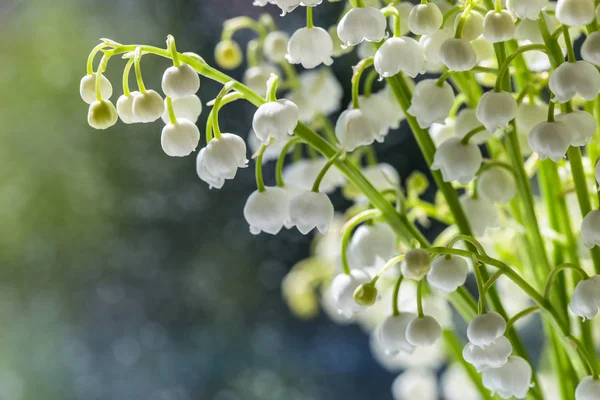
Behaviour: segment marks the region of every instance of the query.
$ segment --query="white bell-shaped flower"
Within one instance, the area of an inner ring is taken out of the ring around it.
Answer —
[[[285,61],[285,56],[287,52],[287,48],[290,37],[286,32],[282,31],[273,31],[268,34],[265,38],[263,48],[264,53],[268,60],[274,63],[280,63]]]
[[[177,119],[183,118],[195,123],[196,123],[202,111],[202,103],[200,99],[197,95],[190,95],[180,98],[171,100],[174,113]],[[166,125],[170,122],[170,118],[165,99],[165,110],[161,118]]]
[[[475,11],[471,11],[467,16],[463,26],[461,34],[461,38],[465,40],[472,41],[478,38],[483,32],[484,21],[484,17],[479,13]],[[460,20],[463,15],[463,12],[461,12],[456,15],[454,23],[454,30],[456,31]]]
[[[410,31],[408,25],[408,19],[411,11],[414,5],[407,1],[401,1],[399,2],[395,2],[395,7],[398,11],[400,15],[400,20],[401,30],[400,34],[403,36],[407,35]]]
[[[531,386],[532,368],[523,358],[516,356],[511,356],[506,364],[498,368],[488,368],[482,372],[482,378],[483,384],[487,389],[505,399],[509,399],[513,396],[520,399],[525,398]]]
[[[490,202],[482,197],[475,198],[466,194],[461,196],[459,200],[475,236],[484,236],[488,229],[492,229],[498,227],[499,223],[497,211],[493,203]]]
[[[579,281],[571,297],[569,307],[572,313],[584,319],[592,319],[597,315],[600,307],[600,275],[593,275],[591,278]]]
[[[445,182],[458,181],[463,184],[466,184],[473,180],[481,165],[483,159],[480,148],[474,143],[470,142],[466,144],[461,143],[461,139],[457,137],[451,137],[439,146],[435,154],[433,163],[430,168],[433,170],[440,170]]]
[[[600,246],[600,210],[593,210],[584,217],[581,226],[581,234],[584,241],[585,246],[589,248],[596,246]]]
[[[532,103],[525,101],[518,106],[517,113],[515,120],[518,132],[521,134],[528,135],[533,129],[536,126],[540,123],[546,121],[547,115],[548,105],[544,103]]]
[[[386,354],[395,355],[402,352],[411,354],[415,348],[406,340],[406,331],[408,324],[417,316],[411,313],[402,313],[397,316],[388,316],[377,329],[378,337],[380,343]]]
[[[587,376],[581,380],[576,389],[575,394],[575,400],[598,400],[600,397],[600,380],[595,379],[591,376]]]
[[[477,388],[471,379],[464,366],[457,362],[454,362],[445,369],[440,378],[443,396],[444,400],[480,400],[480,394]]]
[[[561,122],[568,126],[572,134],[571,146],[584,146],[592,140],[592,138],[596,131],[596,122],[594,116],[585,111],[578,110],[567,114],[560,114],[556,116],[556,120]]]
[[[83,100],[88,104],[92,104],[97,100],[96,93],[96,73],[92,73],[85,76],[81,79],[80,84],[80,95]],[[112,96],[113,90],[112,85],[108,79],[103,75],[101,75],[100,82],[100,87],[101,95],[102,99],[108,99]]]
[[[290,205],[290,213],[291,223],[296,226],[299,231],[305,235],[315,228],[322,234],[327,233],[333,221],[334,215],[334,207],[328,196],[324,193],[320,193],[309,191],[304,191],[291,198]]]
[[[90,104],[88,111],[88,123],[92,128],[102,130],[106,129],[112,126],[117,122],[118,118],[117,110],[113,104],[108,100],[102,100],[98,101],[95,101]]]
[[[197,157],[196,164],[196,171],[199,178],[208,184],[210,189],[214,188],[218,189],[222,188],[225,182],[224,178],[212,175],[206,168],[204,161],[204,155],[207,148],[202,148],[199,152]]]
[[[430,126],[434,123],[443,123],[448,115],[454,103],[454,94],[451,86],[446,81],[441,87],[437,85],[437,81],[433,79],[428,79],[418,82],[414,90],[410,108],[406,111],[411,115],[417,118],[420,128],[426,128]]]
[[[146,123],[154,122],[161,117],[165,110],[165,105],[161,96],[155,90],[148,90],[144,93],[140,93],[133,98],[132,111],[137,122]]]
[[[594,100],[600,91],[600,73],[595,66],[585,61],[578,61],[574,63],[567,62],[562,64],[553,71],[549,79],[549,88],[555,96],[556,101],[561,104],[571,100],[577,94],[589,101]]]
[[[491,10],[486,14],[484,22],[483,35],[486,40],[491,43],[497,43],[506,41],[511,39],[514,37],[516,29],[513,17],[509,11],[505,10],[498,12]]]
[[[375,124],[359,109],[353,109],[342,112],[337,120],[335,128],[335,134],[338,139],[340,148],[347,151],[352,151],[361,146],[368,145],[374,142],[376,138],[380,137],[379,127]]]
[[[490,345],[500,337],[503,336],[506,331],[507,326],[506,322],[502,316],[495,312],[486,312],[488,313],[476,315],[467,327],[467,335],[469,342],[478,347],[485,347]]]
[[[412,368],[406,370],[395,379],[392,384],[392,395],[394,400],[438,400],[437,378],[436,374],[431,369],[421,368]]]
[[[379,42],[386,37],[386,32],[387,22],[385,17],[378,8],[366,6],[368,7],[351,8],[338,23],[337,32],[340,39],[344,44],[342,47],[354,46],[359,44],[364,41],[373,42]]]
[[[452,37],[444,41],[440,49],[439,58],[441,61],[449,70],[458,72],[463,71],[468,71],[477,65],[477,56],[473,47],[469,41],[464,39],[460,39]]]
[[[442,328],[435,318],[427,315],[423,317],[415,317],[408,325],[406,331],[406,340],[412,345],[416,347],[426,347],[433,346],[440,338],[442,334]]]
[[[140,93],[136,91],[135,92],[131,92],[129,96],[121,95],[117,101],[116,105],[116,109],[119,117],[124,123],[129,124],[136,123],[137,121],[133,113],[133,97]]]
[[[302,0],[274,0],[274,4],[278,6],[282,11],[281,16],[285,16],[286,14],[291,12],[297,8],[300,4]]]
[[[581,55],[584,60],[597,66],[600,66],[600,32],[592,32],[585,40],[581,48]]]
[[[430,72],[438,72],[444,65],[440,59],[440,50],[443,43],[449,38],[453,37],[453,33],[451,29],[441,29],[430,35],[423,35],[419,40],[419,44],[423,50],[426,58],[426,69]]]
[[[414,6],[409,15],[408,24],[410,31],[417,35],[431,35],[441,28],[443,21],[443,15],[438,6],[432,3],[420,4]]]
[[[333,62],[332,56],[333,52],[333,42],[328,32],[320,27],[315,27],[311,28],[301,28],[296,31],[289,40],[287,53],[285,57],[288,62],[292,64],[300,64],[307,69],[311,69],[323,64],[327,66],[331,65]]]
[[[478,120],[475,109],[464,108],[466,109],[461,110],[456,117],[455,124],[455,132],[456,136],[462,139],[471,131],[481,126],[481,122]],[[486,142],[491,137],[493,132],[485,130],[471,137],[472,138],[468,140],[478,145]]]
[[[548,4],[549,0],[507,0],[507,8],[515,14],[519,19],[524,20],[528,19],[536,21],[535,20],[539,19],[539,15],[543,8]]]
[[[272,74],[278,75],[280,73],[276,67],[270,64],[261,64],[263,65],[254,66],[247,69],[244,73],[242,78],[242,82],[253,91],[259,93],[263,93],[266,88],[266,84]]]
[[[285,138],[286,135],[292,135],[299,121],[299,110],[295,103],[286,99],[282,99],[275,101],[266,103],[261,105],[254,114],[252,126],[254,132],[261,141],[265,144],[269,143],[271,139],[279,140]]]
[[[480,372],[488,368],[498,368],[506,364],[512,352],[513,348],[509,340],[505,336],[501,336],[488,346],[483,348],[469,343],[464,347],[462,354],[465,361],[471,364]]]
[[[592,22],[595,16],[594,0],[558,0],[556,4],[555,13],[556,18],[561,24],[569,26],[577,26],[586,25]]]
[[[429,253],[425,250],[421,249],[412,249],[407,252],[401,264],[401,269],[402,273],[406,279],[420,280],[431,270],[431,261]]]
[[[323,0],[303,0],[301,3],[302,6],[311,7],[316,7],[316,6],[321,4]]]
[[[166,96],[175,99],[193,95],[200,89],[200,81],[198,73],[188,64],[182,64],[179,66],[174,66],[167,68],[163,75],[161,85],[163,91]]]
[[[433,260],[431,264],[431,269],[427,275],[427,280],[430,286],[444,293],[451,293],[455,291],[466,282],[468,271],[468,264],[463,258],[458,256],[449,255],[447,256],[440,256]]]
[[[381,77],[385,78],[393,76],[402,71],[409,76],[413,78],[425,72],[425,57],[422,49],[414,39],[407,37],[393,37],[386,40],[383,44],[377,51],[374,58],[374,67]]]
[[[199,130],[195,124],[185,119],[180,119],[174,124],[169,123],[163,128],[161,136],[161,145],[164,152],[171,157],[185,157],[192,153],[196,148],[199,142],[200,136]]]
[[[350,272],[350,274],[340,274],[335,277],[331,285],[331,294],[334,303],[339,313],[349,319],[355,314],[365,309],[365,307],[356,303],[354,299],[354,291],[361,285],[371,282],[371,278],[365,271],[355,269]]]
[[[516,195],[516,186],[515,179],[512,173],[505,168],[501,167],[492,167],[482,172],[477,182],[479,194],[481,196],[492,203],[507,203]]]
[[[204,158],[204,162],[207,169],[213,176],[228,179],[233,179],[237,172],[238,168],[243,168],[247,167],[248,160],[246,158],[246,145],[243,139],[236,135],[228,133],[224,133],[220,138],[214,138],[207,143]]]
[[[450,138],[454,136],[455,119],[447,118],[444,124],[440,124],[436,123],[432,124],[429,129],[429,133],[434,143],[438,148],[441,144]]]
[[[516,100],[509,92],[495,92],[491,91],[484,94],[479,101],[476,111],[476,115],[479,120],[486,128],[489,132],[494,132],[498,129],[508,126],[509,122],[516,117],[518,105]]]
[[[375,265],[377,259],[386,260],[391,259],[396,252],[397,241],[395,233],[388,224],[382,223],[371,225],[363,224],[355,230],[349,245],[349,250],[359,266],[364,267]]]
[[[543,122],[539,124],[533,129],[529,135],[529,145],[533,151],[537,153],[540,159],[544,160],[548,158],[555,162],[559,161],[565,157],[567,151],[571,144],[573,135],[568,126],[562,122]]]
[[[263,232],[273,235],[276,235],[290,219],[289,210],[289,196],[284,190],[278,187],[266,187],[265,191],[261,192],[257,190],[250,195],[245,205],[243,213],[245,218],[249,225],[251,234],[257,235]]]

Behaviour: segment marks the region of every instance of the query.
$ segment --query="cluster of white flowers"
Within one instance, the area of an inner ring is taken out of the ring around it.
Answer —
[[[126,124],[164,121],[160,145],[167,155],[180,158],[195,152],[201,140],[197,122],[202,111],[199,74],[223,84],[206,119],[206,143],[197,153],[196,173],[211,188],[220,189],[249,163],[246,141],[237,134],[220,132],[219,110],[235,100],[246,99],[256,107],[248,140],[255,166],[257,190],[248,197],[243,213],[252,234],[273,234],[296,227],[301,234],[318,231],[314,254],[294,267],[283,283],[283,296],[298,316],[312,316],[321,307],[339,323],[357,322],[372,335],[373,354],[387,369],[408,369],[395,380],[391,390],[396,399],[437,399],[436,373],[451,348],[457,363],[448,368],[440,384],[447,399],[478,399],[487,390],[504,398],[546,395],[534,363],[522,349],[517,330],[531,313],[542,310],[551,350],[556,352],[553,378],[578,379],[575,400],[599,400],[600,384],[591,327],[575,319],[594,319],[600,310],[600,204],[596,193],[600,183],[600,147],[598,140],[600,113],[600,6],[593,0],[438,0],[384,4],[378,0],[349,0],[335,26],[316,27],[312,14],[326,5],[322,0],[254,0],[256,7],[277,6],[282,14],[306,11],[306,25],[293,32],[280,31],[268,13],[255,20],[246,16],[227,20],[213,57],[222,69],[240,68],[245,54],[233,37],[238,30],[251,29],[258,35],[247,44],[247,64],[240,83],[213,68],[195,53],[178,53],[170,35],[165,49],[149,46],[123,45],[106,39],[89,54],[87,75],[81,80],[80,95],[89,106],[88,123],[95,129],[107,129],[120,120]],[[402,179],[392,165],[378,162],[372,143],[383,143],[404,120],[410,126],[439,190],[435,200],[429,200],[429,179],[421,172]],[[174,64],[162,74],[161,94],[144,86],[140,60],[150,53],[171,59]],[[344,88],[330,69],[335,59],[353,51],[361,58],[352,70],[350,105],[342,107]],[[112,104],[113,87],[104,74],[110,57],[119,54],[126,58],[122,96]],[[468,322],[466,346],[452,323],[450,302]],[[431,243],[418,230],[434,220],[449,226]],[[343,217],[337,216],[330,196],[339,193],[353,204]],[[266,186],[263,177],[263,163],[275,162],[275,185]],[[558,336],[576,348],[578,360],[566,360]],[[465,286],[470,271],[474,273],[479,298],[477,302]],[[129,74],[133,67],[138,90],[129,91]],[[583,33],[579,60],[573,45]],[[93,58],[100,53],[104,54],[96,71]],[[592,250],[584,254],[578,246],[579,241]],[[563,395],[574,384],[562,385]],[[540,191],[531,190],[534,178]]]

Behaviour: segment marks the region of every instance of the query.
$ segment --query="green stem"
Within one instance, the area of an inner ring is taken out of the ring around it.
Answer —
[[[374,61],[373,57],[370,57],[359,62],[354,68],[354,73],[352,77],[352,99],[353,109],[360,109],[359,98],[359,94],[360,82],[362,75],[366,69],[373,65]]]
[[[315,180],[312,188],[312,192],[319,193],[320,184],[328,171],[342,154],[341,152],[337,152],[333,157],[329,159],[325,165],[321,170],[317,176]]]
[[[508,329],[514,325],[519,320],[535,312],[540,310],[540,307],[537,305],[528,308],[514,315],[511,319],[507,321],[507,329]]]
[[[281,150],[280,155],[277,161],[276,168],[276,181],[278,187],[285,187],[283,176],[283,169],[285,161],[286,156],[292,147],[302,142],[302,138],[292,138],[289,142],[285,144]]]
[[[168,114],[169,114],[170,123],[173,125],[177,124],[177,120],[175,115],[173,107],[172,101],[173,100],[169,97],[166,98]]]
[[[541,51],[545,53],[549,53],[546,45],[538,44],[532,44],[530,45],[526,45],[518,48],[509,56],[504,60],[499,69],[496,82],[495,91],[498,92],[502,91],[502,86],[505,86],[505,82],[503,81],[511,63],[520,55],[526,52],[531,51]],[[505,88],[505,90],[510,91],[510,88]]]
[[[572,41],[570,36],[569,27],[565,25],[564,24],[562,28],[563,30],[563,35],[566,43],[568,55],[568,59],[569,63],[572,63],[576,62],[576,59]]]
[[[417,287],[417,312],[418,318],[422,318],[425,316],[423,308],[423,301],[422,297],[423,287],[425,281],[426,280],[422,279],[418,282]]]
[[[544,291],[544,298],[549,299],[552,292],[553,285],[558,273],[567,269],[571,269],[576,272],[584,279],[589,279],[588,274],[580,267],[574,264],[568,263],[564,263],[557,266],[552,270],[548,276]]]
[[[102,42],[93,48],[90,53],[88,57],[87,64],[87,74],[89,75],[94,73],[93,66],[93,62],[95,57],[99,51],[108,46],[108,44],[104,42]]]
[[[342,229],[341,252],[341,258],[343,269],[345,274],[350,274],[350,268],[348,260],[348,246],[352,233],[356,227],[362,223],[373,219],[381,216],[381,212],[378,210],[371,210],[373,209],[362,212],[351,219],[344,225]]]
[[[466,145],[464,146],[468,145],[470,139],[479,133],[484,131],[487,129],[483,126],[482,126],[475,128],[470,131],[465,135],[461,141],[461,144]]]
[[[306,7],[306,27],[309,28],[314,28],[313,19],[313,7]]]
[[[182,64],[179,60],[177,51],[174,37],[172,35],[168,35],[167,40],[167,46],[170,51],[172,56],[173,64],[176,67],[178,67]]]
[[[391,268],[395,266],[403,260],[405,256],[404,255],[400,255],[394,257],[388,261],[386,263],[382,268],[371,281],[371,284],[376,284],[379,279]]]
[[[141,70],[141,63],[142,51],[141,47],[137,47],[135,50],[134,58],[136,79],[138,87],[138,89],[143,95],[147,91],[144,84],[142,75]]]
[[[124,68],[122,83],[124,96],[128,97],[131,95],[129,85],[129,79],[130,71],[134,63],[134,58],[132,57],[130,58],[129,58]]]
[[[392,299],[393,315],[395,316],[399,316],[400,312],[398,306],[398,298],[401,284],[403,280],[403,276],[404,275],[400,274],[394,286],[393,291]]]
[[[257,187],[258,193],[262,193],[266,191],[266,188],[264,183],[262,170],[263,158],[264,153],[267,149],[268,145],[263,144],[258,151],[255,160],[255,176]]]

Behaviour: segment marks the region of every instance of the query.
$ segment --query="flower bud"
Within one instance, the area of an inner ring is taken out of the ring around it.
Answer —
[[[243,60],[243,56],[242,51],[239,45],[235,41],[231,40],[225,40],[218,42],[214,50],[215,61],[220,67],[228,70],[232,70],[240,66]]]
[[[463,26],[461,34],[461,38],[465,40],[470,41],[477,39],[483,32],[484,21],[484,17],[479,13],[475,11],[471,11],[467,16]],[[460,20],[463,15],[463,12],[461,12],[456,15],[454,22],[454,30],[456,31]]]
[[[600,392],[600,380],[595,379],[591,376],[587,376],[581,380],[576,389],[575,394],[575,400],[598,400]]]
[[[512,352],[513,348],[509,340],[505,336],[501,336],[489,345],[489,346],[482,348],[469,343],[465,346],[462,353],[464,360],[471,364],[480,372],[488,368],[498,368],[506,364]]]
[[[136,90],[135,92],[131,92],[129,96],[121,95],[117,101],[116,105],[116,109],[119,117],[124,123],[129,124],[136,123],[137,121],[133,113],[133,100],[135,96],[139,94]]]
[[[516,29],[512,15],[508,11],[504,10],[498,12],[491,10],[486,14],[484,22],[483,35],[486,40],[491,43],[497,43],[506,41],[511,39],[514,37]]]
[[[440,49],[439,57],[442,63],[452,71],[468,71],[477,65],[477,56],[472,46],[469,41],[452,37],[444,41]]]
[[[172,157],[185,157],[192,153],[196,148],[199,142],[200,136],[200,132],[195,124],[185,119],[180,119],[174,124],[168,124],[163,128],[161,138],[161,146],[166,154]]]
[[[558,0],[556,4],[555,14],[556,18],[561,24],[569,26],[575,26],[586,25],[590,23],[594,20],[595,13],[594,12],[594,0]]]
[[[354,292],[353,297],[355,301],[359,306],[366,307],[372,306],[376,302],[377,298],[378,292],[374,284],[370,283],[364,283],[358,286]]]
[[[437,86],[437,81],[433,79],[427,79],[418,82],[414,90],[410,108],[406,111],[411,115],[417,118],[420,128],[427,128],[434,123],[443,123],[448,115],[454,103],[454,94],[451,86],[445,81],[441,87]]]
[[[401,264],[401,269],[402,273],[406,279],[421,280],[430,271],[431,265],[431,261],[429,253],[425,250],[421,249],[412,249],[407,252]]]
[[[402,313],[397,316],[388,316],[378,328],[377,332],[380,343],[386,353],[390,355],[394,355],[402,352],[412,354],[415,348],[406,340],[406,331],[408,324],[417,316],[411,313]]]
[[[80,84],[80,94],[82,99],[88,104],[92,104],[97,100],[96,93],[96,73],[92,73],[85,76],[81,79]],[[112,96],[113,90],[112,86],[109,80],[103,75],[101,75],[100,82],[101,99],[108,99]]]
[[[137,122],[146,123],[153,122],[160,118],[164,112],[165,108],[164,102],[161,96],[155,90],[149,90],[144,93],[141,93],[133,97],[132,111]]]
[[[282,189],[278,187],[267,187],[264,192],[255,191],[251,194],[246,203],[243,211],[244,216],[250,227],[250,233],[257,235],[263,232],[273,235],[277,234],[289,220],[289,198],[287,193]]]
[[[290,211],[291,223],[297,227],[300,232],[305,235],[310,232],[313,228],[317,228],[320,233],[324,234],[328,232],[334,218],[334,207],[329,198],[325,193],[320,193],[309,191],[304,191],[292,198],[290,204]]]
[[[252,67],[251,67],[245,71],[242,80],[245,85],[255,92],[260,93],[264,93],[266,89],[266,83],[270,78],[271,74],[279,75],[277,68],[269,64],[264,64]]]
[[[584,146],[591,141],[596,131],[596,122],[594,116],[585,111],[575,111],[567,114],[560,114],[556,116],[556,120],[562,122],[569,127],[572,133],[571,146]]]
[[[355,230],[349,245],[349,249],[358,266],[365,267],[372,266],[376,264],[377,259],[386,260],[390,259],[396,252],[397,239],[393,230],[385,222],[372,225],[362,225]]]
[[[431,269],[427,275],[427,280],[430,286],[444,293],[451,293],[455,291],[466,282],[468,271],[468,264],[463,258],[458,256],[449,255],[447,256],[438,256],[431,264]]]
[[[190,95],[188,96],[176,99],[172,99],[172,105],[175,116],[178,119],[185,119],[194,123],[196,123],[202,111],[202,104],[200,98],[196,95]],[[170,118],[167,106],[167,102],[165,99],[165,110],[161,117],[164,123],[166,124],[170,123]]]
[[[499,223],[498,218],[497,211],[493,203],[490,202],[482,197],[475,198],[465,194],[459,198],[459,200],[475,236],[483,236],[490,229],[498,227]]]
[[[268,60],[274,63],[278,63],[285,62],[285,56],[287,52],[287,48],[289,40],[289,36],[286,32],[280,31],[275,31],[269,33],[265,38],[263,47],[264,53]]]
[[[428,316],[414,318],[408,325],[406,331],[406,340],[412,345],[416,347],[428,347],[434,345],[441,336],[442,332],[441,326],[439,324],[432,316]]]
[[[349,319],[356,313],[361,311],[365,308],[354,301],[354,293],[358,287],[362,284],[371,282],[371,279],[365,271],[361,270],[353,270],[348,274],[340,274],[335,277],[331,285],[331,293],[334,303],[338,309],[338,313]]]
[[[197,157],[196,166],[196,171],[199,178],[208,184],[210,189],[214,188],[219,189],[223,187],[225,180],[224,178],[212,175],[206,168],[204,161],[204,155],[207,148],[202,148],[199,152]]]
[[[379,42],[386,37],[386,32],[387,22],[385,17],[378,8],[371,7],[351,8],[338,23],[337,32],[339,37],[344,44],[343,47],[354,46],[359,44],[364,41],[373,42]]]
[[[492,203],[508,203],[516,195],[516,186],[515,179],[512,173],[505,168],[501,167],[492,167],[481,173],[477,182],[479,195]]]
[[[292,64],[300,64],[307,69],[311,69],[316,67],[321,64],[328,66],[333,63],[332,55],[333,51],[333,42],[327,31],[317,26],[312,28],[302,28],[297,30],[290,39],[288,45],[288,50],[286,56],[287,61]]]
[[[505,333],[507,327],[506,322],[502,316],[495,312],[486,312],[488,313],[476,315],[467,327],[467,336],[469,340],[473,345],[484,348],[490,345]]]
[[[593,275],[591,278],[579,281],[571,297],[569,307],[572,313],[584,319],[585,320],[594,318],[598,313],[600,306],[600,275]]]
[[[597,66],[600,66],[600,32],[591,32],[585,40],[581,48],[581,55],[584,60]]]
[[[543,122],[539,124],[533,129],[529,135],[529,144],[532,150],[538,154],[539,158],[543,160],[549,157],[552,161],[557,162],[564,158],[569,147],[570,147],[573,135],[566,124],[558,122]]]
[[[118,115],[114,105],[108,100],[101,100],[99,101],[95,101],[90,104],[88,112],[88,123],[92,128],[101,130],[106,129],[115,125],[118,119]]]
[[[478,120],[475,109],[471,109],[465,108],[458,113],[455,122],[455,132],[456,136],[462,139],[471,131],[481,126],[481,122]],[[492,136],[493,132],[486,130],[476,134],[469,139],[469,142],[479,145],[484,143]]]
[[[509,92],[490,92],[485,92],[479,101],[476,111],[476,115],[479,120],[486,128],[489,132],[495,132],[497,129],[506,127],[516,116],[517,112],[517,103],[514,97]]]
[[[574,63],[567,62],[562,64],[554,70],[550,76],[548,84],[550,89],[555,96],[555,100],[561,104],[571,100],[577,94],[589,101],[595,99],[600,90],[600,74],[595,66],[585,61],[578,61]]]
[[[441,29],[430,35],[423,35],[419,40],[419,44],[423,50],[426,60],[426,69],[430,72],[437,72],[444,66],[440,58],[440,50],[443,43],[448,39],[453,37],[453,32],[449,29]]]
[[[163,91],[166,96],[175,99],[193,95],[200,89],[200,81],[198,73],[188,64],[182,64],[179,66],[174,66],[167,68],[163,75],[161,85]]]
[[[512,397],[520,398],[525,398],[531,386],[532,369],[528,362],[522,358],[517,356],[511,356],[505,365],[498,368],[488,368],[483,371],[482,376],[483,385],[492,392],[497,394],[504,399],[508,399]]]
[[[423,51],[419,45],[414,39],[407,37],[401,38],[397,37],[393,37],[386,40],[383,44],[377,51],[374,58],[374,66],[381,77],[385,78],[393,76],[402,71],[409,76],[413,78],[420,74],[425,72],[425,58]]]
[[[528,19],[531,20],[537,20],[542,9],[548,4],[548,0],[507,0],[507,8],[515,14],[519,19],[524,20]]]
[[[420,4],[414,6],[409,15],[408,22],[408,26],[411,32],[412,32],[416,35],[431,35],[441,28],[443,21],[443,15],[438,6],[432,3]]]
[[[380,133],[377,125],[372,122],[360,109],[351,109],[341,113],[336,123],[335,130],[336,137],[338,138],[340,148],[347,151],[352,151],[359,147],[373,143],[376,138],[380,138]]]
[[[483,158],[479,147],[474,143],[470,142],[466,144],[461,143],[461,139],[457,137],[451,137],[439,146],[434,156],[434,160],[431,166],[431,170],[441,170],[444,182],[458,181],[463,184],[466,184],[473,180],[481,165]]]
[[[248,160],[246,158],[246,146],[244,141],[239,136],[225,132],[220,138],[214,138],[208,142],[204,158],[204,162],[207,169],[213,176],[226,179],[233,179],[237,173],[237,169],[247,167]]]
[[[294,103],[286,99],[281,99],[276,101],[266,103],[260,106],[255,113],[253,119],[253,130],[257,136],[264,144],[268,144],[272,138],[278,140],[285,138],[287,134],[291,136],[298,123],[299,117],[299,109]]]

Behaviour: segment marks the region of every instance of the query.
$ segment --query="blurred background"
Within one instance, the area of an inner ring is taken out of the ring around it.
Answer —
[[[304,24],[304,14],[299,11],[279,20],[277,7],[254,8],[249,0],[1,0],[0,13],[0,203],[0,399],[225,400],[391,399],[390,386],[395,376],[381,368],[370,355],[368,337],[357,326],[339,327],[322,315],[311,321],[301,321],[292,316],[281,297],[280,281],[293,264],[308,255],[311,238],[289,230],[275,237],[250,235],[241,211],[247,197],[255,188],[252,168],[245,169],[221,191],[211,190],[195,175],[195,156],[182,159],[168,158],[160,148],[161,121],[148,125],[118,125],[106,131],[95,131],[86,124],[87,106],[79,97],[78,88],[88,53],[103,36],[124,43],[143,43],[163,46],[168,33],[175,35],[179,50],[197,52],[214,65],[212,53],[225,18],[270,12],[288,33]],[[394,165],[403,177],[425,166],[408,131],[390,133],[385,144],[377,147],[380,160]],[[236,103],[222,111],[222,130],[246,136],[251,124],[252,106]],[[142,66],[147,87],[157,88],[168,61],[148,56]],[[352,54],[337,59],[333,69],[346,88],[345,105],[349,100],[349,79],[356,56]],[[317,25],[330,26],[342,8],[341,2],[322,5],[314,17]],[[114,87],[113,102],[119,96],[123,61],[113,60],[107,74]],[[204,103],[216,96],[219,86],[203,79],[200,95]],[[242,45],[251,37],[246,32],[235,35]],[[264,170],[268,183],[272,183],[273,165]],[[333,198],[340,208],[347,206],[338,194]],[[231,74],[239,79],[244,71],[242,67]],[[206,110],[198,123],[203,126]]]

